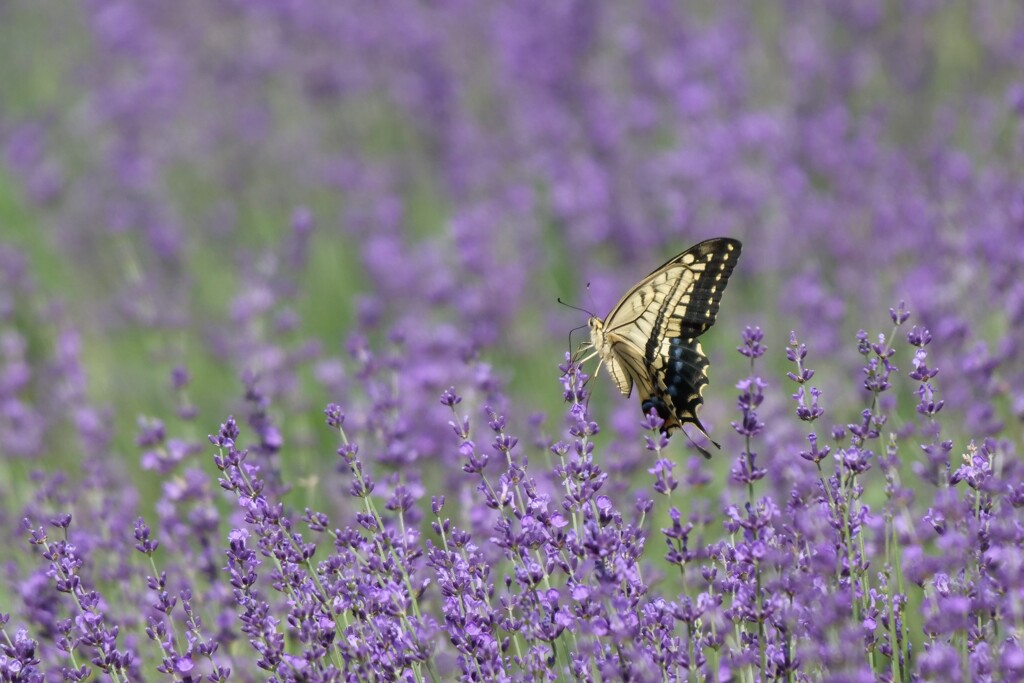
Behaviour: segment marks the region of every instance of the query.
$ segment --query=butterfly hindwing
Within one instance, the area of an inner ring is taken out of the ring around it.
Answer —
[[[654,390],[654,379],[647,369],[648,365],[642,350],[627,340],[619,339],[611,342],[610,347],[610,353],[605,357],[610,373],[622,395],[627,397],[631,395],[634,382],[641,397],[650,395]]]
[[[653,407],[665,422],[663,429],[668,432],[690,422],[707,434],[696,413],[703,401],[702,392],[708,382],[707,369],[709,364],[697,338],[714,324],[723,292],[740,253],[740,242],[727,238],[715,238],[698,244],[668,261],[634,286],[618,303],[604,321],[593,323],[592,337],[620,391],[627,396],[636,384],[645,414]]]
[[[697,416],[697,409],[703,402],[702,393],[708,382],[707,370],[709,363],[697,339],[677,337],[663,340],[662,352],[652,358],[649,366],[654,380],[648,401],[642,404],[646,413],[652,407],[656,408],[659,415],[665,422],[664,429],[669,432],[687,422],[693,423],[705,432]]]

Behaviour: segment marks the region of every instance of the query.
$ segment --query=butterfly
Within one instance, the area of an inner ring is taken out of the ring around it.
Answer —
[[[740,254],[741,242],[730,238],[713,238],[699,243],[669,260],[631,288],[603,320],[595,316],[589,318],[591,341],[583,346],[594,350],[584,361],[595,356],[600,357],[595,377],[603,363],[623,396],[629,396],[636,385],[644,414],[654,409],[663,421],[662,431],[668,434],[690,422],[719,448],[697,417],[697,410],[703,403],[703,391],[708,382],[707,370],[709,365],[698,338],[714,324],[722,295]],[[698,446],[705,458],[711,455]]]

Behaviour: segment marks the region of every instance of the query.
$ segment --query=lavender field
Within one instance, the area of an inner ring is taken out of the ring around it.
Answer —
[[[856,0],[567,2],[247,0],[0,0],[0,681],[739,681],[1024,681],[1024,6],[1015,0]],[[720,451],[694,429],[670,438],[592,362],[572,357],[588,315],[556,303],[558,298],[603,316],[635,281],[676,253],[716,235],[744,243],[715,325],[701,340],[712,364],[701,418]]]

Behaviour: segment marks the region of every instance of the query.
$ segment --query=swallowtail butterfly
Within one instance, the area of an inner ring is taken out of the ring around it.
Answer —
[[[692,423],[711,440],[696,414],[703,402],[702,393],[708,382],[707,369],[709,365],[698,338],[714,324],[723,292],[740,254],[741,242],[728,238],[715,238],[701,242],[673,258],[632,287],[603,320],[592,315],[589,320],[591,340],[586,347],[595,349],[589,357],[600,356],[598,371],[604,363],[622,395],[629,397],[635,383],[645,415],[653,408],[664,422],[662,430],[669,434],[686,423]]]

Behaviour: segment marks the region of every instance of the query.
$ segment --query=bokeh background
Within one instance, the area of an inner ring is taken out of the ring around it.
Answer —
[[[444,492],[472,516],[475,483],[465,475],[440,392],[454,385],[474,420],[487,404],[505,415],[531,463],[545,468],[551,441],[566,437],[559,364],[585,314],[557,305],[557,296],[602,316],[634,280],[704,237],[733,236],[745,245],[716,324],[703,341],[713,366],[702,419],[724,450],[708,464],[681,438],[672,439],[670,457],[709,473],[705,501],[716,501],[743,440],[734,432],[736,384],[751,368],[735,350],[747,325],[764,329],[762,455],[776,473],[797,466],[808,430],[794,416],[785,350],[792,330],[807,347],[829,426],[856,422],[867,401],[856,334],[890,334],[889,308],[905,301],[915,324],[929,328],[944,410],[943,434],[960,454],[970,441],[994,437],[1016,459],[1024,410],[1024,8],[1013,0],[706,2],[397,2],[89,0],[77,3],[6,0],[0,6],[0,517],[6,539],[0,611],[28,614],[23,582],[36,566],[21,519],[73,508],[157,520],[186,543],[195,517],[212,518],[208,537],[221,544],[231,521],[216,487],[207,436],[235,414],[245,444],[261,452],[287,506],[320,508],[349,524],[348,475],[337,470],[337,434],[323,424],[326,403],[340,404],[377,478],[402,473],[429,495]],[[621,399],[606,376],[590,383],[600,465],[612,475],[603,492],[626,504],[651,482],[638,401]],[[917,421],[912,382],[891,392],[892,428],[909,437]],[[73,491],[92,477],[118,495],[104,501]],[[892,362],[908,372],[914,349],[904,344]]]

